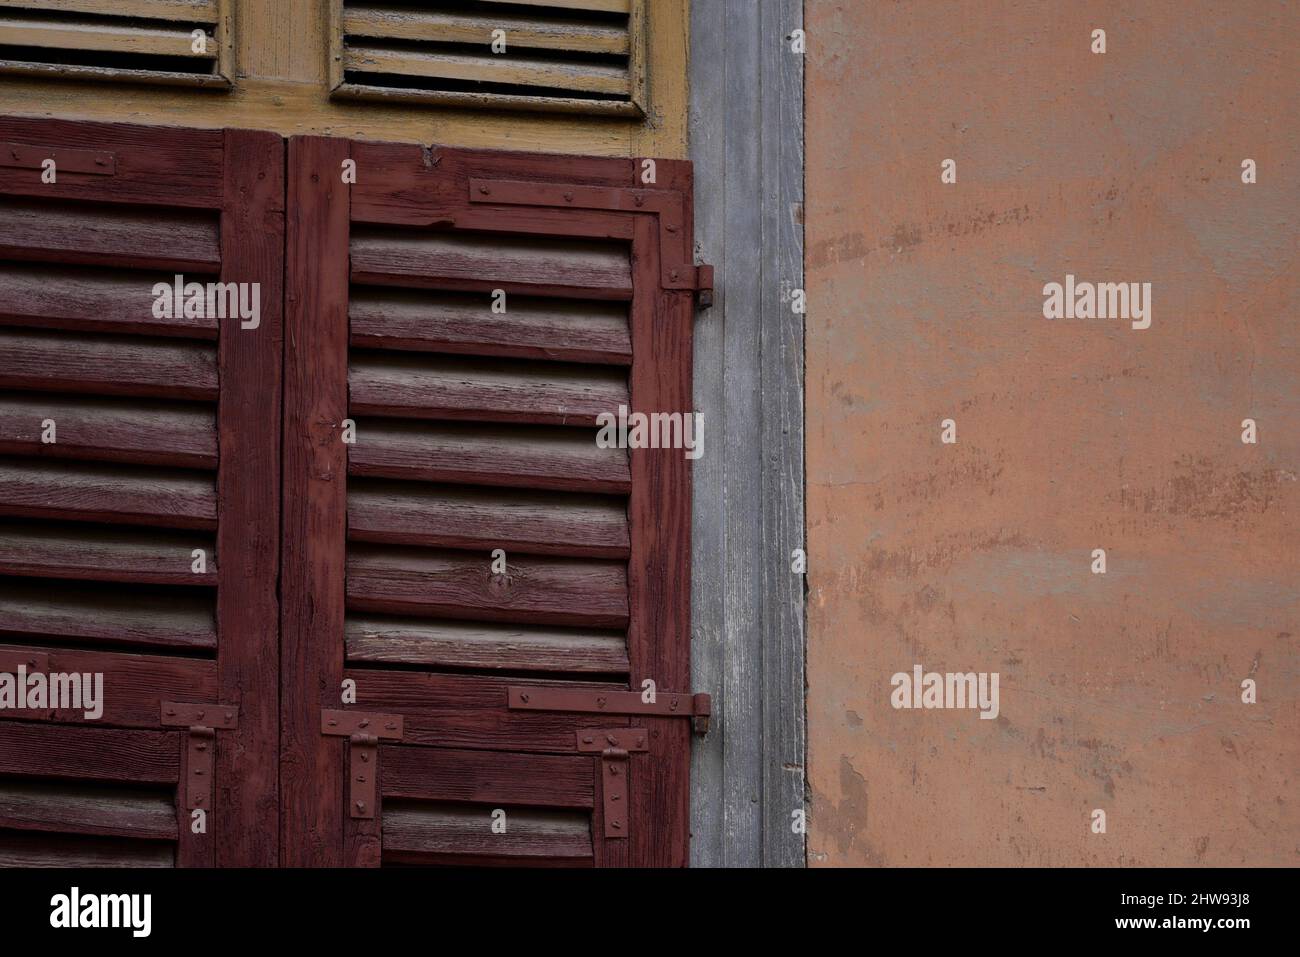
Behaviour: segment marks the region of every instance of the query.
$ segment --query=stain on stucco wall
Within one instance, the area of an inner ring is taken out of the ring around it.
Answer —
[[[807,437],[809,556],[808,713],[811,863],[861,865],[1300,865],[1300,621],[1300,348],[1297,253],[1300,5],[1275,2],[870,2],[807,0]],[[894,710],[889,678],[918,664],[935,671],[999,672],[1000,715],[988,721],[969,710]],[[1151,282],[1151,328],[1116,319],[1044,319],[1043,286],[1071,274],[1085,282]],[[1258,421],[1259,444],[1241,443],[1242,419]],[[1258,682],[1258,704],[1240,702],[1242,679]],[[957,160],[957,184],[939,182],[943,159]],[[940,444],[940,421],[954,419],[957,444]],[[1241,183],[1242,159],[1257,161],[1258,183]],[[1092,809],[1106,810],[1106,834],[1090,833]],[[1094,548],[1107,550],[1107,574],[1091,573]],[[1107,53],[1090,51],[1096,28],[1106,30]]]

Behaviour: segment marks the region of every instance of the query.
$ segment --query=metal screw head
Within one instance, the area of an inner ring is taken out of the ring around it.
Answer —
[[[527,704],[530,700],[530,696],[525,693],[520,695],[520,701]]]
[[[364,812],[366,808],[366,805],[364,801],[356,801],[356,807],[358,811]]]
[[[480,194],[485,195],[490,195],[490,188],[484,185],[479,187]]]
[[[671,280],[677,280],[679,276],[679,271],[675,269],[670,272],[670,276]]]
[[[369,719],[362,719],[359,723],[359,727],[364,728],[369,726]]]
[[[574,194],[571,192],[565,192],[563,195],[564,200],[567,202],[572,202],[574,198]]]
[[[607,699],[602,696],[596,699],[597,706],[603,709],[607,703]]]

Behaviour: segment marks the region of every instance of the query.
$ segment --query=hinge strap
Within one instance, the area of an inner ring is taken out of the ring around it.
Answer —
[[[237,727],[238,709],[228,705],[167,702],[160,702],[160,723],[165,727],[186,727],[184,745],[186,754],[185,779],[182,783],[185,808],[189,810],[199,809],[211,814],[216,750],[216,730],[229,730]]]
[[[349,781],[349,815],[355,819],[374,819],[379,798],[378,793],[379,762],[378,749],[380,740],[400,740],[403,735],[403,717],[398,715],[323,709],[321,734],[349,737],[349,765],[347,770]]]
[[[707,734],[711,713],[711,696],[705,693],[656,692],[653,701],[645,701],[641,692],[631,691],[586,691],[540,687],[510,686],[508,690],[508,707],[513,710],[559,711],[624,715],[644,715],[658,717],[690,717],[696,734]]]
[[[581,730],[577,732],[577,751],[584,753],[599,753],[597,774],[601,795],[605,838],[627,838],[629,834],[629,789],[630,753],[648,751],[647,733],[644,729],[620,728]]]

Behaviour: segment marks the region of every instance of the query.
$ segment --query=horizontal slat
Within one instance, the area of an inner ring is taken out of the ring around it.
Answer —
[[[566,630],[487,623],[451,622],[349,615],[345,627],[347,658],[351,661],[376,662],[470,669],[572,673],[626,674],[629,667],[624,635],[616,632]]]
[[[64,13],[83,13],[138,18],[205,23],[216,22],[216,0],[0,0],[0,8],[50,11]]]
[[[492,575],[488,554],[478,556],[395,546],[351,545],[347,557],[347,591],[349,606],[355,610],[391,614],[413,614],[452,618],[600,628],[626,628],[628,609],[626,567],[625,563],[522,557],[510,562],[507,576]]]
[[[361,352],[353,354],[349,367],[350,407],[353,414],[424,418],[466,419],[493,422],[525,422],[560,425],[595,425],[601,413],[616,414],[618,407],[629,403],[626,371],[619,368],[530,363],[510,360],[476,360]]]
[[[173,796],[166,791],[11,779],[0,779],[0,828],[39,831],[51,831],[81,834],[176,840],[177,835],[176,811]]]
[[[169,472],[143,467],[56,462],[0,461],[0,514],[130,524],[151,524],[177,528],[216,528],[216,494],[212,476],[194,473]]]
[[[190,30],[183,28],[152,27],[98,20],[90,21],[22,19],[0,16],[0,45],[48,49],[89,51],[107,53],[180,57],[198,60],[215,60],[218,46],[210,35],[201,52],[195,52]]]
[[[122,650],[96,651],[8,644],[0,647],[0,656],[44,654],[50,673],[103,674],[103,712],[98,718],[87,718],[84,709],[55,709],[51,716],[62,722],[85,722],[94,726],[122,726],[154,729],[158,727],[161,701],[213,701],[218,695],[215,661],[208,659],[166,656],[154,653],[134,654]]]
[[[218,273],[221,266],[217,219],[209,214],[96,205],[34,202],[0,198],[0,258],[71,263],[208,274]]]
[[[215,586],[217,578],[214,544],[211,536],[203,533],[186,533],[91,526],[0,522],[0,574],[140,583],[201,585]],[[192,571],[192,550],[201,547],[206,555],[206,571],[200,575]]]
[[[630,299],[632,292],[630,257],[626,244],[612,242],[526,238],[485,233],[399,230],[374,227],[354,227],[350,245],[351,276],[354,282],[429,288],[507,289],[556,296]]]
[[[174,276],[156,273],[142,274],[78,266],[26,265],[0,262],[0,323],[103,332],[120,332],[216,339],[218,319],[205,317],[158,318],[152,313],[156,297],[152,290],[157,283],[173,284]]]
[[[358,541],[481,550],[485,553],[497,548],[524,553],[600,558],[628,558],[629,535],[626,503],[620,499],[553,492],[525,492],[496,489],[469,489],[419,483],[361,479],[350,484],[347,497],[349,538]]]
[[[380,39],[491,45],[495,29],[505,31],[508,52],[518,48],[559,50],[577,52],[626,55],[629,51],[629,36],[626,26],[569,20],[530,14],[488,14],[470,15],[420,10],[345,7],[343,21],[344,35]]]
[[[508,810],[508,827],[504,834],[492,833],[491,807],[463,807],[399,801],[384,801],[382,839],[384,858],[410,862],[434,860],[440,855],[489,856],[499,858],[536,858],[573,861],[590,859],[593,855],[589,814],[580,812],[526,810]]]
[[[0,453],[47,456],[210,469],[215,468],[218,454],[214,407],[131,399],[0,393]],[[54,419],[56,443],[42,443],[44,420]]]
[[[618,13],[629,14],[633,0],[481,0],[485,3],[520,5],[542,7],[550,9]]]
[[[354,680],[369,709],[403,714],[403,743],[475,750],[576,753],[576,731],[593,726],[590,715],[507,710],[509,685],[529,685],[594,690],[628,690],[626,682],[546,680],[504,676],[453,674],[390,668],[346,667],[343,678]],[[602,716],[601,727],[621,727],[629,724],[626,716]]]
[[[48,778],[77,778],[134,783],[175,784],[179,777],[180,734],[176,732],[65,726],[0,722],[0,775],[29,775]]]
[[[172,843],[116,838],[92,838],[19,832],[0,832],[0,868],[164,868],[174,866],[175,851]]]
[[[373,44],[347,42],[343,51],[345,71],[444,80],[468,81],[584,93],[630,95],[631,81],[627,67],[530,56],[478,55],[431,52],[389,48]]]
[[[211,400],[217,397],[218,382],[215,346],[208,343],[133,337],[100,336],[82,333],[0,328],[0,388],[46,390],[149,397]]]
[[[24,581],[17,579],[0,579],[0,633],[16,636],[30,635],[52,638],[74,638],[164,648],[211,649],[217,647],[213,598],[140,589],[65,582]]]
[[[385,811],[390,807],[388,799],[396,798],[483,803],[489,806],[482,810],[487,823],[492,822],[488,814],[493,806],[521,805],[539,807],[592,808],[594,795],[593,759],[585,756],[518,754],[394,745],[380,747],[380,790],[385,799]]]
[[[349,473],[355,475],[469,484],[592,492],[628,492],[631,486],[629,460],[626,450],[596,446],[595,433],[578,429],[540,426],[510,426],[365,419],[358,423],[358,442],[349,449]],[[0,399],[0,442],[4,435],[4,404]]]
[[[505,313],[493,313],[489,296],[436,292],[423,292],[360,287],[352,289],[349,310],[351,345],[360,347],[455,353],[630,365],[631,344],[626,305],[596,301],[572,301],[509,297]]]

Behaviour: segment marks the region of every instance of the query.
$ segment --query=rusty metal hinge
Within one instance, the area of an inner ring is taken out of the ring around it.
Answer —
[[[604,823],[605,838],[626,838],[629,834],[627,809],[629,789],[630,753],[648,751],[647,733],[644,729],[621,728],[581,730],[577,732],[577,751],[584,753],[600,753],[599,769]]]
[[[403,735],[403,718],[399,715],[323,709],[321,734],[349,737],[349,801],[350,817],[360,819],[373,819],[378,798],[378,746],[380,740],[400,740]]]
[[[76,173],[94,175],[116,175],[116,156],[113,152],[43,146],[6,142],[0,144],[0,167],[43,169],[43,164],[48,160],[53,160],[56,173]]]
[[[692,238],[685,233],[686,207],[682,192],[674,190],[556,184],[539,182],[471,178],[469,182],[469,198],[472,203],[589,209],[611,212],[652,214],[657,216],[659,232],[661,285],[666,289],[689,290],[697,293],[699,305],[706,308],[713,303],[714,270],[711,265],[694,265],[691,248]]]
[[[229,730],[237,727],[238,711],[236,707],[216,704],[181,703],[163,701],[160,706],[160,722],[165,727],[186,727],[186,779],[184,783],[185,809],[211,812],[215,760],[216,730]]]
[[[566,711],[570,712],[691,718],[693,730],[698,734],[707,734],[711,712],[711,696],[706,693],[688,693],[656,692],[653,701],[645,701],[641,692],[631,691],[587,691],[539,687],[509,686],[508,691],[508,708],[517,710]]]

